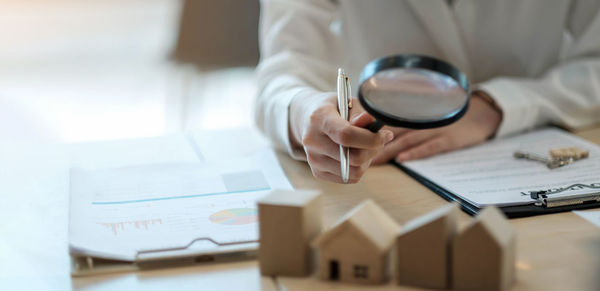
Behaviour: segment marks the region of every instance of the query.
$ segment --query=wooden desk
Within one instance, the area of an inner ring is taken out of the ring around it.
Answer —
[[[518,232],[517,247],[517,282],[512,290],[600,290],[600,230],[571,212],[509,220]],[[296,188],[312,188],[321,189],[324,193],[324,224],[328,226],[364,199],[371,198],[379,204],[394,218],[402,224],[418,216],[444,205],[446,201],[391,165],[371,168],[357,185],[341,185],[317,181],[312,178],[310,171],[306,164],[294,161],[280,154],[280,159],[288,176]],[[296,278],[278,277],[275,282],[281,289],[288,290],[377,290],[416,290],[398,285],[394,282],[375,288],[320,281],[313,277],[300,279]],[[600,145],[600,127],[578,132],[577,134]],[[462,211],[458,221],[463,225],[469,221],[470,217]]]
[[[159,162],[165,157],[147,149],[158,146],[154,139],[68,145],[14,145],[0,144],[0,226],[0,290],[63,290],[67,289],[90,290],[163,290],[171,288],[179,290],[363,290],[412,290],[392,283],[374,288],[320,281],[313,278],[260,277],[256,261],[249,261],[79,278],[70,278],[67,233],[68,209],[68,169],[75,157],[92,157],[103,166],[116,166],[144,161]],[[513,290],[600,290],[600,231],[594,226],[573,214],[568,212],[557,214],[510,220],[518,232],[518,282]],[[292,160],[281,152],[279,158],[286,173],[296,188],[315,188],[324,191],[324,224],[329,225],[364,199],[372,198],[401,223],[443,205],[447,202],[391,165],[371,168],[361,182],[355,185],[341,185],[317,181],[312,176],[306,163]],[[193,153],[172,150],[168,155],[170,161],[185,161],[193,158]],[[600,144],[600,127],[577,133]],[[464,224],[470,218],[462,212],[458,220]],[[99,156],[102,151],[110,151],[110,156]],[[143,153],[135,149],[146,149]],[[93,163],[89,160],[83,164]]]

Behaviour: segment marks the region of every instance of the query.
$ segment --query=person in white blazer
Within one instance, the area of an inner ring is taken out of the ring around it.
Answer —
[[[261,58],[257,70],[258,93],[255,110],[256,123],[279,147],[288,151],[293,158],[307,160],[315,177],[334,182],[341,182],[338,143],[351,148],[350,183],[357,182],[369,166],[395,159],[399,162],[420,158],[477,144],[491,138],[499,138],[548,124],[553,124],[568,128],[579,128],[600,122],[600,0],[507,0],[503,1],[479,0],[365,0],[261,0],[260,43]],[[344,68],[355,89],[361,69],[371,60],[393,54],[418,54],[432,56],[452,63],[467,75],[473,89],[470,107],[463,118],[449,126],[427,130],[413,130],[387,127],[375,134],[363,128],[374,120],[357,106],[352,110],[350,123],[341,118],[336,107],[336,74],[338,66]]]

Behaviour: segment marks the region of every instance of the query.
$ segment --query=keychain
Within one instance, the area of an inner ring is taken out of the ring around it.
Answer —
[[[518,159],[524,159],[536,161],[544,163],[549,169],[553,169],[561,167],[572,163],[575,161],[589,157],[589,151],[585,150],[575,147],[566,147],[568,148],[550,149],[550,158],[533,153],[526,152],[522,151],[516,151],[513,156]]]

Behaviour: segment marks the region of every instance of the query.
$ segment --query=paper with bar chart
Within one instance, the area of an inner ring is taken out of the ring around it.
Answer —
[[[291,185],[284,174],[272,150],[261,150],[246,158],[210,163],[185,163],[159,164],[95,170],[71,169],[71,188],[69,237],[71,254],[133,261],[138,251],[183,247],[197,238],[209,238],[216,243],[225,245],[240,242],[257,241],[258,237],[256,200],[274,188],[291,189]]]

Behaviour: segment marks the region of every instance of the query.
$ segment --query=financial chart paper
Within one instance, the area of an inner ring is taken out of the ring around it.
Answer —
[[[103,258],[133,261],[139,251],[184,247],[197,238],[209,238],[219,245],[257,241],[258,234],[256,201],[273,189],[292,189],[272,150],[264,149],[246,157],[216,162],[166,163],[94,170],[71,169],[69,241],[71,255],[89,255]]]

